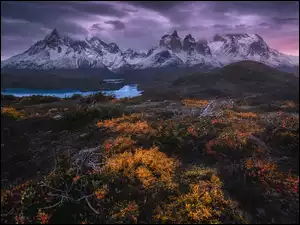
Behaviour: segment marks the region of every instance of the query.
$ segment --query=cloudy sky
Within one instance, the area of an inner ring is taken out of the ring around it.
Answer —
[[[93,36],[97,36],[106,42],[116,42],[121,49],[131,48],[141,51],[146,51],[151,47],[158,44],[160,37],[176,29],[181,38],[190,33],[195,39],[210,38],[215,34],[238,33],[256,33],[263,37],[269,46],[287,54],[299,55],[299,1],[239,2],[171,2],[145,2],[141,1],[105,2],[73,2],[69,1],[55,2],[45,1],[41,2],[25,1],[20,2],[8,1],[1,1],[1,56],[2,60],[24,51],[37,41],[43,39],[55,27],[61,34],[80,39]]]

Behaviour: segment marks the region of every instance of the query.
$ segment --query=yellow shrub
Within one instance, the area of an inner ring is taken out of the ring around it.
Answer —
[[[18,119],[23,118],[24,114],[24,113],[21,112],[16,110],[15,108],[9,107],[2,107],[1,110],[1,115],[5,115],[13,117],[13,118]]]
[[[226,199],[223,192],[221,188],[222,184],[220,180],[216,175],[212,175],[210,180],[200,180],[198,183],[190,185],[190,189],[188,193],[172,198],[170,203],[162,206],[159,206],[156,211],[155,219],[160,222],[179,223],[222,223],[220,216],[222,214],[226,217],[231,218],[232,208],[233,210],[233,204],[231,200]],[[238,218],[241,219],[237,222],[242,222],[242,218]]]
[[[185,106],[196,107],[202,108],[203,107],[208,104],[208,101],[206,100],[199,100],[189,99],[186,99],[182,100],[182,102]]]
[[[141,116],[141,114],[132,114],[129,116],[124,116],[119,118],[115,118],[110,120],[106,120],[98,122],[97,125],[99,127],[103,127],[108,128],[115,132],[119,132],[127,134],[146,134],[154,132],[154,131],[149,124],[145,121],[140,120]]]
[[[238,112],[240,113],[235,113],[236,116],[247,119],[250,118],[256,118],[259,116],[255,113],[251,112]]]
[[[134,153],[128,152],[122,153],[108,159],[107,163],[105,167],[108,173],[112,173],[117,174],[121,173],[125,176],[131,179],[140,181],[145,188],[149,188],[153,187],[157,183],[162,183],[169,187],[173,186],[173,182],[172,179],[176,168],[178,163],[175,159],[169,158],[156,147],[152,147],[150,150],[139,148]]]
[[[107,194],[107,188],[101,188],[97,189],[94,193],[97,199],[104,199],[106,194]]]

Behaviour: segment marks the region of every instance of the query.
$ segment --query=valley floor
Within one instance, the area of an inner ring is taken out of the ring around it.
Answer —
[[[43,103],[29,98],[25,100],[7,98],[1,101],[1,223],[176,223],[299,223],[299,104],[291,101],[266,103],[258,105],[250,104],[244,99],[219,99],[211,100],[189,99],[166,101],[151,101],[138,97],[130,99],[92,98],[75,98]]]

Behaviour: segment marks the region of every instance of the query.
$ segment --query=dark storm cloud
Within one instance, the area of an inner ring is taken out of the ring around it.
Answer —
[[[157,11],[166,11],[171,9],[175,6],[177,6],[182,4],[185,2],[179,1],[127,1],[130,3],[135,5],[140,6],[144,8],[148,8]]]
[[[118,20],[113,20],[115,21],[105,21],[106,24],[112,24],[113,25],[115,30],[121,30],[125,28],[125,24],[122,22]]]
[[[273,19],[275,23],[284,24],[298,24],[299,22],[299,18],[282,18],[274,17]]]
[[[244,24],[237,24],[239,25],[235,25],[236,30],[237,29],[246,28],[248,26]]]
[[[251,13],[256,12],[260,14],[261,13],[272,13],[270,14],[277,13],[287,13],[296,12],[295,10],[296,6],[297,8],[296,1],[244,1],[224,2],[226,1],[222,2],[218,2],[214,4],[213,11],[216,12],[227,12],[233,10],[240,11],[238,12],[245,13]]]
[[[227,25],[220,24],[216,24],[212,26],[215,28],[226,29],[224,28],[228,29],[230,27]]]
[[[115,6],[100,2],[98,4],[94,4],[91,2],[76,2],[76,4],[71,5],[71,7],[79,12],[84,12],[89,14],[102,15],[111,15],[119,17],[123,17],[127,15],[129,13],[123,10],[118,10]]]
[[[103,26],[100,24],[93,24],[91,28],[92,29],[96,30],[97,31],[105,30],[106,29],[101,27]]]
[[[23,2],[11,1],[1,1],[1,56],[6,58],[12,55],[26,50],[29,46],[42,39],[55,27],[62,34],[81,39],[95,35],[107,42],[116,42],[123,49],[128,47],[138,50],[146,50],[157,44],[161,36],[171,32],[176,28],[181,38],[190,33],[195,39],[210,38],[215,34],[238,33],[257,33],[264,38],[270,46],[287,53],[299,54],[299,6],[297,2],[270,1],[250,2],[220,2],[162,1],[90,2],[63,1],[59,2],[49,1],[38,2],[30,1]]]

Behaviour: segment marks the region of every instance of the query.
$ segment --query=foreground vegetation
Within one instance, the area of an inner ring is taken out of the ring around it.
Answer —
[[[74,111],[58,112],[63,114],[62,119],[51,121],[61,129],[80,129],[88,123],[100,132],[97,146],[72,153],[64,152],[56,157],[54,167],[47,175],[18,184],[1,187],[1,223],[78,223],[82,224],[93,223],[262,223],[297,223],[299,219],[299,115],[291,112],[297,112],[299,105],[291,101],[279,103],[274,111],[266,113],[261,110],[248,109],[245,101],[222,107],[215,113],[199,117],[192,114],[166,116],[159,112],[152,113],[149,106],[137,113],[125,111],[127,105],[139,104],[139,99],[120,99],[97,97],[96,101],[80,101],[81,106]],[[17,123],[36,118],[36,113],[28,113],[23,109],[18,110],[8,105],[1,108],[1,118],[10,117]],[[205,100],[184,99],[181,103],[183,108],[204,109],[210,102]]]

